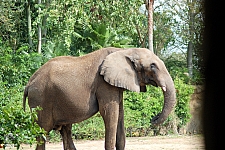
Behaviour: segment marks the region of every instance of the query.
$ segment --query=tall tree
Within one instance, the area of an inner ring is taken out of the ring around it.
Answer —
[[[148,13],[148,41],[149,51],[150,49],[153,53],[154,52],[153,47],[153,24],[154,22],[153,17],[154,7],[153,9],[154,0],[147,0],[146,5],[147,3]]]
[[[42,27],[41,21],[41,17],[39,17],[40,21],[39,19],[38,28],[38,44],[37,51],[40,55],[41,52],[42,40],[42,32],[41,25]],[[41,0],[38,0],[38,6],[39,4],[38,9],[38,13],[40,16],[41,12]]]
[[[170,18],[175,21],[174,22],[172,29],[175,34],[176,39],[175,40],[174,45],[173,47],[178,50],[184,53],[186,57],[187,66],[187,70],[189,75],[189,77],[193,77],[195,70],[198,70],[201,64],[199,64],[201,56],[200,57],[201,53],[198,51],[201,51],[202,38],[201,34],[203,26],[202,2],[202,0],[166,0],[161,3],[163,7],[163,10],[172,16],[174,16]]]
[[[42,24],[42,33],[41,31],[42,35],[42,44],[45,44],[47,40],[46,41],[47,35],[47,21],[48,15],[46,11],[43,17]],[[50,3],[51,5],[51,0],[45,0],[45,10],[48,10],[49,8]]]
[[[31,11],[30,7],[31,3],[31,0],[28,0],[27,5],[26,3],[27,11],[27,15],[28,29],[28,42],[30,47],[32,47],[33,44],[32,39],[32,31],[31,16]]]
[[[195,11],[195,6],[194,8],[196,1],[194,0],[187,0],[188,8],[188,17],[189,21],[188,19],[189,25],[189,38],[190,36],[187,49],[187,64],[189,76],[192,78],[193,74],[193,55],[194,47],[193,43],[194,37],[194,18],[196,14]]]

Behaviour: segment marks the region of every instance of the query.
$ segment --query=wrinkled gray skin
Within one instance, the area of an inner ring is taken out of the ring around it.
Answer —
[[[89,118],[99,111],[105,123],[105,150],[114,150],[115,146],[117,150],[124,150],[125,144],[124,118],[123,101],[123,92],[125,89],[137,92],[146,92],[146,87],[144,86],[150,84],[156,86],[161,87],[164,95],[164,104],[162,112],[152,119],[152,124],[158,125],[163,122],[169,115],[176,103],[174,83],[163,62],[149,50],[142,48],[121,49],[111,47],[101,49],[81,57],[62,56],[51,59],[33,74],[25,88],[23,101],[24,109],[26,104],[26,97],[28,97],[28,104],[31,109],[40,106],[44,109],[38,112],[38,119],[37,123],[48,132],[54,129],[60,130],[63,140],[64,149],[71,150],[76,149],[71,138],[71,127],[73,123],[77,123]],[[38,145],[36,149],[41,150],[45,149],[45,141],[41,138],[37,138],[38,141],[43,140],[44,144]]]

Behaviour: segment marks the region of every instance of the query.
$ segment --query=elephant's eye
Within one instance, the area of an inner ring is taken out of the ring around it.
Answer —
[[[156,66],[155,63],[153,63],[150,65],[151,69],[155,69]]]

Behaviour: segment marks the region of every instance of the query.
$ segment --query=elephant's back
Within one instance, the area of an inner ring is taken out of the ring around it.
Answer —
[[[46,84],[51,81],[54,82],[55,80],[59,81],[64,79],[62,78],[75,78],[81,82],[87,78],[90,80],[94,80],[95,76],[98,75],[99,67],[107,56],[112,53],[124,49],[118,48],[111,47],[107,48],[103,48],[80,57],[66,56],[60,56],[53,58],[48,61],[37,70],[31,77],[28,83],[28,85],[37,84],[37,82],[44,82],[41,84]]]

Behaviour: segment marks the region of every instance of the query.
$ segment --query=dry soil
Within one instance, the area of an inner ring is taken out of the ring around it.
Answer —
[[[202,135],[181,135],[173,136],[175,135],[171,136],[165,136],[145,137],[136,137],[126,138],[126,145],[125,150],[204,150],[204,146],[203,137]],[[104,141],[103,139],[101,140],[76,140],[74,141],[75,145],[78,150],[104,150]],[[46,146],[46,150],[63,150],[63,146],[61,141],[56,143],[47,143]],[[21,149],[26,150],[32,150],[36,149],[34,144],[31,148],[29,145],[21,145]],[[14,150],[16,148],[8,147],[6,148]]]

